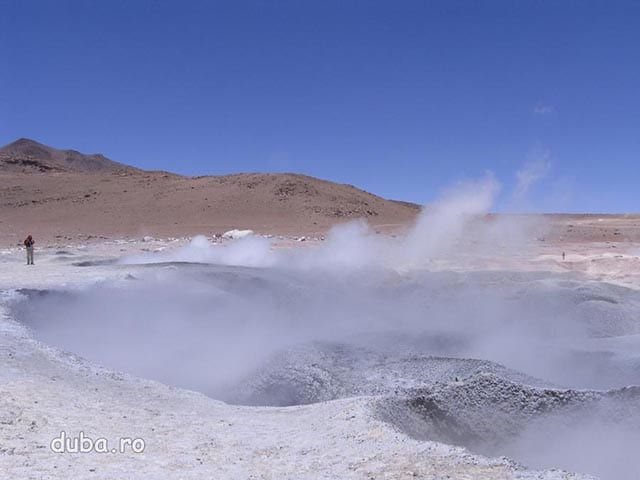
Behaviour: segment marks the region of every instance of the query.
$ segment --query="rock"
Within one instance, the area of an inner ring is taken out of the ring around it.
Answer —
[[[223,234],[222,237],[226,239],[238,239],[253,235],[254,234],[253,230],[242,230],[235,229],[228,231]]]

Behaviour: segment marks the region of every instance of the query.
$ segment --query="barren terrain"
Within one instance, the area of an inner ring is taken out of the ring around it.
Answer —
[[[335,223],[362,218],[381,228],[401,227],[414,220],[419,210],[417,205],[384,199],[354,187],[297,174],[265,174],[253,173],[219,176],[187,177],[159,171],[143,171],[112,162],[101,156],[83,156],[74,151],[71,162],[62,162],[65,153],[26,139],[0,149],[0,240],[6,244],[19,241],[28,229],[35,237],[48,240],[77,238],[78,234],[85,236],[116,238],[124,235],[138,237],[146,235],[173,236],[220,233],[233,228],[252,229],[260,233],[322,234]]]
[[[0,470],[15,478],[133,478],[192,479],[208,478],[501,479],[633,480],[640,466],[634,452],[640,438],[640,355],[640,216],[634,215],[489,215],[491,188],[480,185],[456,198],[446,198],[420,210],[415,205],[386,200],[352,187],[294,174],[248,174],[196,178],[132,169],[97,156],[57,150],[24,140],[0,150],[0,357]],[[144,452],[55,452],[51,442],[61,434],[107,439],[112,448],[124,437],[144,440]],[[20,241],[28,229],[36,238],[35,265],[27,267]],[[255,230],[223,236],[219,234],[237,228]]]

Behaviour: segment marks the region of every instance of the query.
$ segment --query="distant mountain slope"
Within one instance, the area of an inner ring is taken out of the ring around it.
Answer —
[[[249,173],[219,176],[188,177],[164,172],[139,170],[107,159],[100,155],[83,155],[71,150],[57,150],[29,140],[20,140],[0,149],[0,234],[18,238],[26,230],[39,235],[68,237],[80,234],[113,236],[130,235],[190,235],[200,233],[219,233],[232,228],[250,228],[260,232],[294,234],[322,233],[336,223],[362,217],[379,228],[406,225],[414,220],[420,208],[414,204],[384,199],[355,187],[297,174],[275,174]]]
[[[0,171],[19,172],[49,172],[53,171],[64,172],[109,172],[123,170],[135,170],[134,168],[113,161],[100,154],[94,154],[86,155],[74,150],[61,150],[47,146],[30,139],[22,138],[1,148],[0,149]]]

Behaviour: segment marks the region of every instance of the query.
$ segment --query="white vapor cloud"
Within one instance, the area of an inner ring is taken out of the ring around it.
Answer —
[[[520,199],[526,195],[534,184],[546,176],[549,172],[551,168],[551,163],[548,158],[548,154],[542,154],[526,161],[522,168],[516,172],[516,179],[517,181],[514,193],[515,199]]]
[[[533,113],[534,115],[539,116],[549,115],[555,112],[555,109],[553,105],[547,104],[536,104],[533,109]]]
[[[394,239],[389,236],[375,234],[365,221],[355,221],[335,226],[328,234],[327,241],[315,248],[290,251],[274,251],[270,240],[260,237],[246,237],[224,246],[212,244],[203,236],[195,237],[191,243],[177,250],[132,256],[122,259],[123,263],[197,262],[225,265],[260,267],[275,267],[299,269],[326,269],[393,268],[419,268],[436,259],[446,258],[454,251],[458,253],[473,251],[476,255],[492,250],[500,238],[502,243],[508,238],[519,244],[513,234],[523,229],[522,225],[514,225],[515,222],[487,221],[485,215],[489,213],[500,190],[500,185],[493,174],[489,172],[482,178],[472,181],[461,182],[443,192],[439,199],[424,207],[413,226],[402,238]]]

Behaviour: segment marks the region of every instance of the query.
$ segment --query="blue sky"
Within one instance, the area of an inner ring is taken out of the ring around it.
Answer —
[[[640,211],[640,2],[572,1],[305,1],[124,1],[0,1],[0,145],[26,136],[56,147],[103,153],[114,160],[150,169],[164,169],[190,175],[259,171],[294,171],[355,185],[386,197],[426,203],[451,183],[493,172],[503,186],[497,210],[596,211]],[[523,189],[522,178],[540,180]]]

